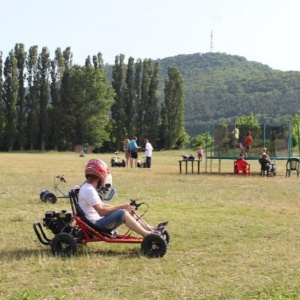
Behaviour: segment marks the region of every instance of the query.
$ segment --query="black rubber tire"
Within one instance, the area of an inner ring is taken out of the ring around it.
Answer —
[[[143,254],[147,257],[152,258],[157,258],[162,257],[166,254],[167,250],[167,243],[163,236],[161,234],[157,233],[153,233],[145,237],[141,244],[141,250]]]
[[[40,200],[43,202],[45,202],[44,197],[47,192],[48,194],[48,190],[43,190],[42,192],[41,190],[40,196]]]
[[[74,237],[70,234],[62,232],[58,234],[52,239],[51,244],[51,249],[52,253],[56,256],[62,256],[62,257],[66,256],[70,256],[76,253],[77,247],[77,243]]]
[[[44,202],[48,202],[54,204],[57,202],[57,196],[53,193],[49,192],[45,194],[44,197]]]
[[[122,160],[122,167],[126,167],[126,163],[125,160]]]
[[[116,165],[116,163],[114,159],[111,159],[111,167],[115,167]]]
[[[163,233],[162,233],[165,238],[167,244],[169,244],[170,240],[170,235],[168,231],[166,230],[164,230]]]

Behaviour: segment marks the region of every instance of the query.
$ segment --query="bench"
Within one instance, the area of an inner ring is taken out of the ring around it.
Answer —
[[[190,163],[191,167],[191,173],[194,173],[194,163],[197,167],[197,173],[200,174],[200,161],[199,159],[195,159],[193,160],[181,160],[177,161],[179,162],[179,172],[182,173],[182,163],[185,163],[185,173],[188,174],[188,168],[189,170],[188,166]]]

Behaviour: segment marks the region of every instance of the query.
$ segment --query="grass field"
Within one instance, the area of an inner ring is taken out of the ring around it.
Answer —
[[[0,299],[175,299],[300,299],[300,218],[300,179],[294,174],[289,178],[285,178],[285,161],[276,162],[279,176],[263,179],[259,175],[259,162],[251,161],[252,176],[248,177],[232,175],[233,161],[222,161],[222,172],[218,173],[217,161],[213,161],[213,173],[189,174],[179,174],[178,160],[182,152],[154,152],[152,169],[112,168],[113,185],[118,191],[111,203],[117,204],[127,202],[132,198],[149,203],[149,210],[144,218],[150,223],[155,224],[168,219],[171,239],[166,256],[160,259],[147,259],[140,254],[140,245],[93,243],[80,248],[76,256],[64,259],[53,257],[49,247],[39,244],[32,228],[33,221],[42,220],[46,210],[70,209],[68,199],[58,199],[57,204],[43,203],[39,200],[39,193],[43,188],[52,189],[54,176],[63,174],[68,182],[60,186],[66,193],[71,186],[84,182],[83,170],[88,159],[95,156],[90,154],[82,158],[75,153],[52,153],[19,154],[0,153],[0,187],[1,209],[0,253],[1,271]],[[98,155],[109,164],[112,155]]]

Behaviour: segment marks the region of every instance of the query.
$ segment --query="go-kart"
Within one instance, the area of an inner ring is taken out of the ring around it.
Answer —
[[[134,236],[134,233],[129,228],[125,234],[119,234],[116,230],[101,232],[90,222],[85,217],[78,204],[78,191],[71,189],[69,196],[71,207],[71,211],[62,210],[60,211],[46,211],[43,221],[43,226],[55,236],[51,238],[48,238],[40,222],[36,221],[33,225],[34,230],[39,241],[44,245],[50,246],[53,254],[57,256],[70,256],[76,253],[78,244],[85,244],[93,242],[122,243],[136,243],[141,244],[141,251],[146,257],[153,258],[163,257],[166,254],[168,245],[170,240],[170,236],[166,228],[167,222],[159,224],[156,230],[146,237]],[[136,219],[146,224],[142,218],[147,211],[149,207],[145,203],[137,203],[136,200],[131,200],[130,204],[134,209],[133,214]],[[147,206],[142,215],[137,215],[137,210],[142,204]],[[116,190],[112,189],[110,192],[112,196],[106,197],[111,199]]]
[[[58,176],[54,176],[54,193],[49,191],[45,189],[41,191],[40,196],[40,200],[43,202],[47,202],[55,204],[56,203],[58,198],[69,198],[69,195],[64,193],[59,187],[59,185],[61,182],[65,183],[67,182],[64,177],[64,175],[56,175]]]
[[[122,159],[119,159],[119,157],[112,157],[111,160],[111,167],[126,167],[126,163],[124,159],[120,160]]]
[[[58,198],[69,198],[69,194],[70,193],[66,194],[58,187],[61,182],[65,183],[67,182],[65,179],[64,175],[58,175],[54,177],[54,193],[49,191],[45,189],[40,192],[40,199],[41,201],[46,203],[47,202],[54,204],[56,203]],[[100,196],[102,200],[107,200],[105,201],[111,200],[114,194],[115,190],[116,189],[111,189],[111,193],[107,196],[106,195],[107,191],[109,191],[111,187],[112,183],[111,179],[110,178],[110,182],[106,184],[97,190],[99,195]],[[79,191],[80,187],[79,185],[72,186],[72,190]]]

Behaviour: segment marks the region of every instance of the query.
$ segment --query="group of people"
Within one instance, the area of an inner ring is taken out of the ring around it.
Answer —
[[[246,157],[248,156],[249,151],[251,148],[253,144],[253,138],[250,131],[247,131],[246,135],[243,142],[240,142],[240,135],[239,128],[236,126],[232,132],[233,136],[234,144],[239,146],[242,150],[242,154]]]
[[[126,164],[127,168],[128,167],[130,163],[130,166],[132,169],[134,165],[136,168],[138,165],[138,152],[141,148],[137,143],[138,138],[135,136],[131,139],[133,140],[125,139],[123,146],[123,150],[125,154]],[[146,160],[145,163],[145,167],[147,168],[151,168],[152,158],[153,147],[151,143],[150,143],[148,139],[144,140],[145,145],[144,152]]]
[[[261,166],[261,175],[264,176],[268,176],[272,173],[274,175],[278,174],[277,173],[275,164],[271,162],[271,160],[268,154],[267,153],[267,148],[262,148],[261,151],[261,155],[258,160]],[[241,161],[242,161],[248,164],[248,163],[245,159],[245,157],[243,153],[242,152],[239,156],[238,160]]]
[[[274,175],[276,175],[276,168],[275,164],[272,163],[270,158],[267,153],[267,148],[262,148],[262,153],[259,159],[259,162],[261,166],[261,171],[263,176],[267,175],[268,177],[271,172]]]

